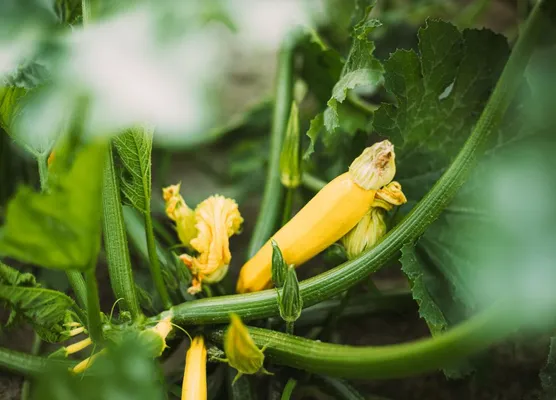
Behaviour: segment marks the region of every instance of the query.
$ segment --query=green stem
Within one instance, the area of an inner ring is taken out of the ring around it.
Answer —
[[[294,334],[294,322],[292,321],[286,321],[286,333],[292,335]]]
[[[251,258],[264,244],[274,232],[280,213],[280,200],[282,196],[283,188],[280,179],[280,169],[279,165],[283,139],[284,138],[289,117],[292,100],[294,56],[295,41],[296,33],[292,32],[284,40],[279,51],[272,127],[268,171],[260,212],[248,247],[247,257]]]
[[[39,176],[41,191],[45,191],[48,190],[48,161],[47,163],[48,157],[45,155],[41,155],[37,157],[37,159]]]
[[[166,309],[171,307],[172,303],[163,278],[161,267],[158,257],[157,252],[152,221],[152,217],[150,212],[145,212],[145,231],[148,251],[150,272],[157,290],[161,299],[163,305]]]
[[[320,191],[324,186],[328,183],[308,173],[304,172],[302,178],[302,184],[307,188],[316,192]]]
[[[103,223],[104,243],[111,285],[116,298],[121,298],[124,300],[119,303],[121,309],[131,312],[132,318],[136,318],[142,315],[139,305],[134,282],[122,209],[119,184],[113,160],[112,147],[109,147],[107,159],[105,164],[103,188]]]
[[[88,320],[87,329],[92,340],[96,343],[101,342],[103,337],[102,330],[102,324],[100,314],[101,313],[98,292],[98,287],[95,272],[96,268],[92,267],[85,272],[85,279],[87,290],[87,314]]]
[[[287,382],[281,397],[281,400],[288,400],[290,399],[297,384],[297,380],[293,379],[295,378],[290,378]]]
[[[86,309],[87,301],[87,291],[85,281],[80,271],[66,271],[66,274],[75,296],[78,304],[81,308]]]
[[[293,197],[295,192],[295,188],[287,188],[286,191],[286,195],[284,203],[284,209],[282,219],[282,226],[286,224],[291,218],[292,214],[293,202]]]
[[[453,162],[432,188],[402,221],[383,238],[375,247],[356,258],[328,271],[300,283],[300,289],[304,306],[307,307],[341,293],[366,278],[395,256],[402,246],[417,239],[452,200],[467,178],[492,130],[499,124],[519,84],[540,30],[542,14],[540,8],[543,2],[538,1],[518,41],[486,106],[470,136]],[[258,292],[207,299],[180,304],[161,314],[154,319],[172,316],[174,322],[180,324],[199,324],[222,323],[228,321],[230,313],[236,313],[244,320],[249,320],[277,315],[279,311],[275,289]]]
[[[78,305],[86,310],[86,287],[84,279],[80,272],[68,270],[66,274],[71,287],[77,300]],[[37,158],[41,189],[43,192],[47,190],[48,175],[48,171],[47,156],[41,156]]]
[[[505,338],[515,330],[519,324],[513,315],[513,308],[506,305],[496,305],[445,333],[434,337],[401,344],[382,346],[351,346],[331,344],[259,328],[249,328],[250,335],[258,346],[266,345],[265,354],[275,363],[289,366],[315,373],[347,378],[379,379],[404,377],[443,368],[480,351]],[[224,336],[224,330],[217,330],[210,335],[212,340],[221,343]]]
[[[42,342],[42,341],[39,335],[35,333],[33,342],[30,355],[36,356],[39,353]],[[21,395],[21,400],[28,400],[30,395],[31,383],[30,381],[26,379],[23,384],[22,386]]]
[[[66,370],[72,367],[77,363],[73,361],[53,359],[37,356],[0,347],[0,369],[7,370],[26,376],[34,377],[47,371],[51,368],[56,368],[64,367]]]

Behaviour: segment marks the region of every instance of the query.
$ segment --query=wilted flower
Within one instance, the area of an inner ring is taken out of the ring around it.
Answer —
[[[390,210],[395,206],[404,204],[407,200],[401,189],[401,185],[398,182],[394,181],[377,191],[371,208],[356,226],[342,238],[342,243],[344,244],[348,258],[353,259],[366,250],[372,248],[387,233],[386,214]]]
[[[263,367],[264,359],[264,355],[262,350],[258,348],[249,333],[248,329],[242,322],[239,316],[235,314],[230,314],[230,325],[226,332],[224,342],[224,349],[229,365],[237,370],[238,374],[234,380],[234,383],[242,374],[254,374],[260,371],[266,372]]]

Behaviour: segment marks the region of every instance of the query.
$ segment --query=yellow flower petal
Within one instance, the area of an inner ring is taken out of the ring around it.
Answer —
[[[166,206],[165,210],[168,217],[175,222],[179,239],[185,246],[190,247],[191,240],[197,236],[197,230],[195,226],[195,212],[188,207],[180,193],[181,183],[163,188],[163,196]]]
[[[206,368],[206,358],[207,354],[203,336],[196,336],[193,340],[189,349],[186,355],[185,368],[182,386],[182,400],[207,400]]]
[[[229,237],[239,232],[243,219],[240,214],[237,203],[231,199],[218,195],[210,197],[198,205],[195,212],[197,236],[190,241],[191,247],[199,253],[196,257],[185,255],[179,257],[188,267],[194,276],[191,287],[188,291],[193,294],[201,291],[201,282],[214,283],[223,279],[227,272],[231,257],[229,246]]]

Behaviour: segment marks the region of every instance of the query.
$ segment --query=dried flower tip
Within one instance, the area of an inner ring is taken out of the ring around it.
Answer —
[[[349,168],[349,172],[354,182],[366,190],[377,190],[391,182],[394,177],[396,172],[394,146],[388,140],[384,140],[365,149],[362,154],[353,161]]]
[[[393,206],[399,206],[406,203],[407,199],[402,190],[402,187],[400,183],[396,181],[391,181],[389,184],[378,190],[375,196],[377,200],[382,200]],[[373,203],[373,207],[375,206]]]

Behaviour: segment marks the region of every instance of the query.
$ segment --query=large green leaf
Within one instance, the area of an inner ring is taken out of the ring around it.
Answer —
[[[0,230],[0,254],[14,258],[23,262],[54,269],[71,269],[84,270],[91,267],[96,258],[99,248],[100,235],[102,168],[106,152],[106,144],[91,144],[82,149],[78,154],[70,170],[60,174],[52,183],[49,193],[38,193],[28,187],[21,187],[7,206],[6,223]]]
[[[114,139],[114,144],[125,169],[124,174],[121,180],[121,189],[126,200],[135,208],[142,213],[150,213],[151,184],[151,158],[153,135],[153,130],[149,128],[142,128],[138,127],[129,130]]]
[[[374,116],[373,127],[378,134],[388,137],[396,146],[398,170],[397,179],[404,180],[438,170],[447,166],[467,137],[478,117],[503,67],[508,55],[508,46],[504,37],[487,30],[467,30],[460,32],[452,24],[432,20],[419,30],[419,54],[412,50],[396,50],[385,63],[385,87],[396,97],[396,104],[382,104]],[[426,193],[427,187],[420,192]]]
[[[57,342],[67,338],[68,329],[63,326],[64,322],[71,319],[71,310],[76,306],[73,300],[61,292],[42,288],[37,284],[34,276],[29,273],[21,273],[15,269],[0,263],[0,302],[6,303],[12,312],[8,325],[14,321],[21,318],[27,321],[44,340],[51,342]]]

